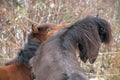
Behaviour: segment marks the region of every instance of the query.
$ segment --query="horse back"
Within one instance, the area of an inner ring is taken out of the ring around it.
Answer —
[[[0,80],[31,80],[31,73],[29,69],[25,66],[22,65],[18,63],[13,63],[15,64],[11,64],[7,66],[1,66],[0,69]]]

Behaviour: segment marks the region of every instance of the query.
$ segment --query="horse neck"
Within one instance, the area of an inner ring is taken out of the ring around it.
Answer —
[[[21,71],[25,71],[23,70],[30,71],[30,68],[27,66],[17,62],[16,63],[10,64],[12,68],[13,66],[13,68],[18,70]],[[9,65],[8,64],[8,66],[9,66]]]
[[[78,45],[77,40],[73,40],[73,37],[72,39],[68,38],[70,39],[63,38],[62,46],[63,50],[67,50],[69,52],[65,53],[66,57],[76,63],[78,63],[77,55],[75,54],[79,53]],[[77,38],[76,37],[76,39],[77,39]]]
[[[31,75],[31,71],[30,67],[27,66],[19,63],[13,63],[15,64],[11,64],[11,68],[17,72],[15,73],[22,73],[22,75],[26,74],[24,75],[29,76]]]

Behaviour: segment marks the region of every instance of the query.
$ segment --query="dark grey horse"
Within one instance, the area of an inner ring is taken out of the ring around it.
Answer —
[[[107,21],[98,17],[88,16],[87,17],[83,19],[78,21],[71,25],[58,31],[57,34],[56,34],[51,37],[46,41],[42,43],[40,47],[38,49],[34,58],[33,59],[33,69],[35,73],[36,77],[36,80],[87,80],[87,78],[84,72],[84,71],[81,70],[80,65],[76,57],[76,51],[79,51],[81,60],[85,62],[86,62],[88,59],[90,63],[94,63],[98,55],[98,53],[101,43],[105,43],[106,44],[110,43],[111,38],[112,38],[111,34],[111,30],[110,26]]]

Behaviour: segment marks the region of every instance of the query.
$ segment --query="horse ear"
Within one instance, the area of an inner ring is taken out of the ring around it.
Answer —
[[[32,32],[35,33],[39,33],[39,31],[37,25],[33,24],[32,25]]]

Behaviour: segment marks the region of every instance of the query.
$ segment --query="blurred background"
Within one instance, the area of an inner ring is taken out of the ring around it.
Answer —
[[[80,19],[81,19],[87,15],[92,15],[94,16],[98,14],[105,19],[111,24],[113,40],[111,45],[106,47],[107,46],[103,45],[102,46],[100,50],[99,55],[96,62],[93,64],[92,65],[88,63],[84,64],[85,63],[80,62],[81,67],[87,72],[89,77],[90,77],[90,80],[120,80],[120,33],[120,0],[0,0],[0,65],[2,65],[7,61],[14,57],[19,49],[21,48],[26,38],[27,33],[29,32],[33,23],[39,24],[43,23],[50,22],[54,23],[59,24],[67,22],[68,23],[72,23]]]

